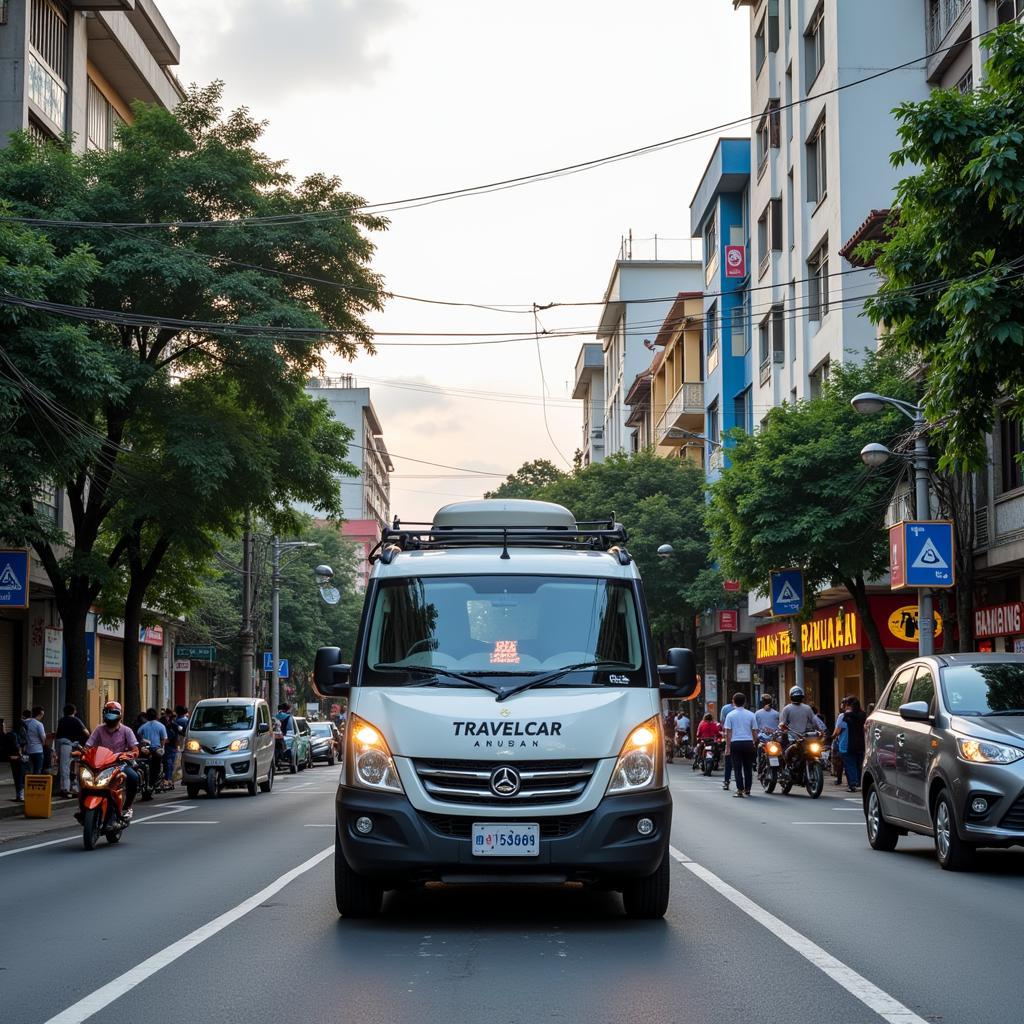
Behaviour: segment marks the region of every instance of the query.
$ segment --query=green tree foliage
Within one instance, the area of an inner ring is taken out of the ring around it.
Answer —
[[[515,473],[509,475],[501,485],[493,491],[484,494],[484,498],[533,498],[540,489],[563,479],[567,476],[547,459],[537,459],[523,464]]]
[[[986,459],[985,434],[991,429],[998,401],[1008,398],[1004,414],[1018,420],[1024,418],[1024,165],[1024,28],[1014,23],[999,30],[984,42],[991,50],[984,84],[974,91],[940,90],[922,102],[903,104],[897,111],[902,148],[893,155],[894,166],[914,169],[898,186],[889,240],[865,248],[865,255],[873,256],[884,281],[877,297],[866,304],[873,321],[887,325],[886,347],[924,363],[927,371],[924,396],[929,418],[943,427],[942,465],[978,468]]]
[[[882,523],[895,483],[890,473],[906,466],[893,458],[889,474],[868,470],[859,458],[863,445],[878,441],[896,447],[905,438],[909,422],[896,411],[866,417],[853,410],[849,400],[860,391],[872,391],[914,401],[914,387],[895,358],[871,353],[861,365],[847,363],[835,368],[819,399],[783,405],[770,411],[760,432],[749,436],[734,431],[735,445],[729,452],[731,463],[712,486],[707,520],[714,554],[726,575],[740,580],[747,590],[766,594],[770,570],[795,566],[804,572],[808,596],[827,586],[845,586],[853,597],[870,640],[876,684],[880,685],[888,675],[887,657],[868,610],[866,580],[883,575],[888,565],[887,536]]]
[[[55,226],[31,231],[21,247],[50,245],[51,262],[67,260],[68,289],[61,291],[40,278],[41,293],[93,307],[164,317],[162,326],[144,327],[88,322],[66,360],[50,330],[19,331],[15,349],[6,352],[51,404],[36,401],[33,422],[22,421],[23,435],[44,458],[42,470],[68,493],[75,545],[67,556],[37,530],[23,529],[17,538],[31,539],[53,585],[67,641],[69,700],[85,704],[84,616],[123,557],[135,582],[145,585],[153,555],[202,522],[208,530],[224,529],[226,513],[273,506],[302,475],[331,512],[321,470],[344,457],[343,439],[319,425],[316,440],[292,450],[266,448],[258,435],[285,432],[302,442],[302,418],[319,416],[301,396],[306,377],[322,368],[323,335],[293,333],[295,328],[329,331],[327,346],[348,357],[360,346],[372,349],[363,315],[382,303],[381,283],[368,266],[373,247],[365,235],[385,222],[357,212],[362,200],[344,191],[338,179],[316,174],[298,182],[256,147],[264,126],[242,110],[222,116],[219,83],[193,91],[174,112],[137,104],[134,123],[119,130],[119,149],[77,155],[60,145],[36,146],[23,134],[0,153],[0,199],[21,216],[61,220],[141,223],[252,219],[215,228],[134,229]],[[228,329],[189,329],[181,320],[269,328],[248,335]],[[143,507],[131,508],[133,496],[157,497],[163,488],[163,502]],[[75,444],[45,445],[46,432],[61,432]],[[10,294],[31,297],[30,284],[12,280]],[[175,418],[183,413],[196,432],[177,430]],[[17,500],[27,508],[32,491],[24,487]],[[194,400],[205,395],[212,404],[205,410]],[[27,258],[16,253],[11,263],[20,268]]]

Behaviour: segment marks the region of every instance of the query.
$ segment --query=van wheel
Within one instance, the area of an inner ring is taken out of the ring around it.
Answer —
[[[336,834],[334,863],[335,867],[335,889],[337,910],[341,916],[349,918],[375,918],[381,911],[383,899],[383,887],[372,880],[353,872],[344,857],[339,840]]]
[[[274,780],[275,768],[273,761],[271,761],[268,770],[267,780],[258,784],[260,789],[263,793],[269,793],[272,789]]]
[[[896,848],[900,834],[897,829],[884,820],[877,791],[874,785],[870,785],[867,796],[865,810],[866,826],[869,845],[875,850],[882,851],[892,851]]]
[[[289,772],[292,774],[296,774],[299,770],[294,752],[294,751],[289,754]]]
[[[941,867],[946,870],[957,871],[967,870],[973,867],[975,848],[972,844],[964,842],[959,836],[950,800],[946,792],[942,790],[936,799],[934,809],[935,844],[937,858]]]
[[[206,788],[208,798],[215,798],[219,796],[221,785],[221,781],[219,773],[216,768],[208,768],[206,774]]]
[[[668,906],[670,891],[670,871],[669,858],[666,852],[659,867],[652,875],[629,882],[622,889],[623,902],[626,916],[636,919],[659,919],[665,916]]]
[[[253,777],[251,781],[246,783],[247,796],[257,796],[260,790],[258,782],[258,769],[256,764],[254,762],[253,769]]]

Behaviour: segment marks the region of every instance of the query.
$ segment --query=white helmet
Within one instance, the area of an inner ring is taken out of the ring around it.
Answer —
[[[789,694],[790,700],[796,703],[799,703],[803,701],[805,695],[803,690],[800,686],[795,686],[790,689]]]

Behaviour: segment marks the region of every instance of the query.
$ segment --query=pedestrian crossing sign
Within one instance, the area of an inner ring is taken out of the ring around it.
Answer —
[[[804,583],[802,571],[794,569],[772,571],[770,575],[770,591],[772,611],[772,615],[797,615],[802,609],[804,601]]]
[[[946,588],[955,586],[953,523],[946,521],[905,521],[891,527],[889,538],[891,589],[896,590],[911,587]]]
[[[0,550],[0,606],[11,608],[29,608],[29,553],[26,549]]]

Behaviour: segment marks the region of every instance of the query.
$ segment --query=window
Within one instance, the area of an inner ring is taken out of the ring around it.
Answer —
[[[747,434],[752,432],[752,390],[749,386],[740,394],[734,397],[734,426],[740,428]]]
[[[756,156],[759,176],[762,172],[768,157],[769,149],[780,147],[780,116],[779,101],[776,97],[769,100],[756,129]]]
[[[787,227],[789,242],[789,246],[791,250],[795,247],[795,203],[794,180],[793,168],[790,168],[787,178],[786,213],[787,213]]]
[[[804,38],[805,90],[809,92],[824,64],[825,58],[824,23],[824,0],[822,0],[811,17]]]
[[[962,94],[966,94],[973,91],[973,69],[969,67],[962,77],[956,83],[955,88]]]
[[[830,363],[827,357],[809,376],[809,395],[811,399],[816,399],[821,397],[823,384],[828,380],[830,372]]]
[[[894,680],[885,703],[885,711],[898,712],[899,707],[904,703],[904,697],[915,675],[915,668],[907,668]]]
[[[770,138],[767,114],[759,122],[756,131],[756,159],[758,170],[758,174],[762,173],[763,169],[766,164],[770,145]]]
[[[706,317],[707,372],[711,373],[718,365],[720,358],[720,328],[717,301],[709,307]]]
[[[820,321],[828,312],[828,244],[827,236],[814,251],[808,261],[808,318],[813,321]]]
[[[30,47],[27,63],[29,98],[46,118],[60,131],[64,131],[67,93],[66,85],[68,46],[68,28],[66,14],[51,0],[32,0],[30,18]]]
[[[749,337],[745,325],[745,313],[743,300],[732,309],[731,328],[730,332],[731,338],[731,354],[736,357],[743,357],[749,350]]]
[[[762,275],[767,267],[771,251],[782,251],[782,198],[773,198],[768,203],[758,221],[758,237],[759,271]]]
[[[718,256],[717,227],[717,212],[712,212],[704,231],[704,254],[705,264],[709,266],[714,263]]]
[[[36,515],[41,519],[60,527],[61,523],[60,509],[61,499],[61,493],[52,483],[42,483],[37,489],[33,500],[33,504]]]
[[[806,142],[807,201],[817,204],[825,197],[827,190],[826,124],[824,114],[817,122]]]
[[[1024,427],[1019,421],[1001,417],[999,437],[1000,443],[1000,493],[1004,493],[1024,486],[1024,475],[1020,461],[1024,450]]]
[[[931,706],[934,699],[935,687],[932,675],[929,669],[922,667],[917,670],[915,678],[908,697],[907,702],[921,701]]]
[[[768,0],[767,26],[768,46],[769,51],[774,53],[778,51],[780,42],[779,25],[779,7],[778,0]]]
[[[708,438],[714,442],[719,442],[721,437],[721,429],[719,399],[716,397],[707,409],[708,427]]]
[[[1024,0],[999,0],[996,11],[996,17],[997,23],[1001,25],[1020,18],[1024,15]]]
[[[770,313],[772,338],[772,358],[775,363],[782,364],[785,360],[785,350],[784,339],[785,323],[784,308],[781,304],[773,307]]]
[[[766,32],[766,19],[763,17],[755,32],[754,40],[755,56],[755,77],[759,75],[765,62],[767,53]]]
[[[763,385],[770,377],[772,364],[783,364],[785,360],[784,335],[785,322],[784,307],[776,304],[762,320],[758,326],[760,371],[760,381]]]
[[[793,137],[793,125],[795,117],[793,106],[793,93],[792,66],[790,65],[786,70],[785,74],[784,91],[784,98],[787,133],[787,140],[791,141]]]

